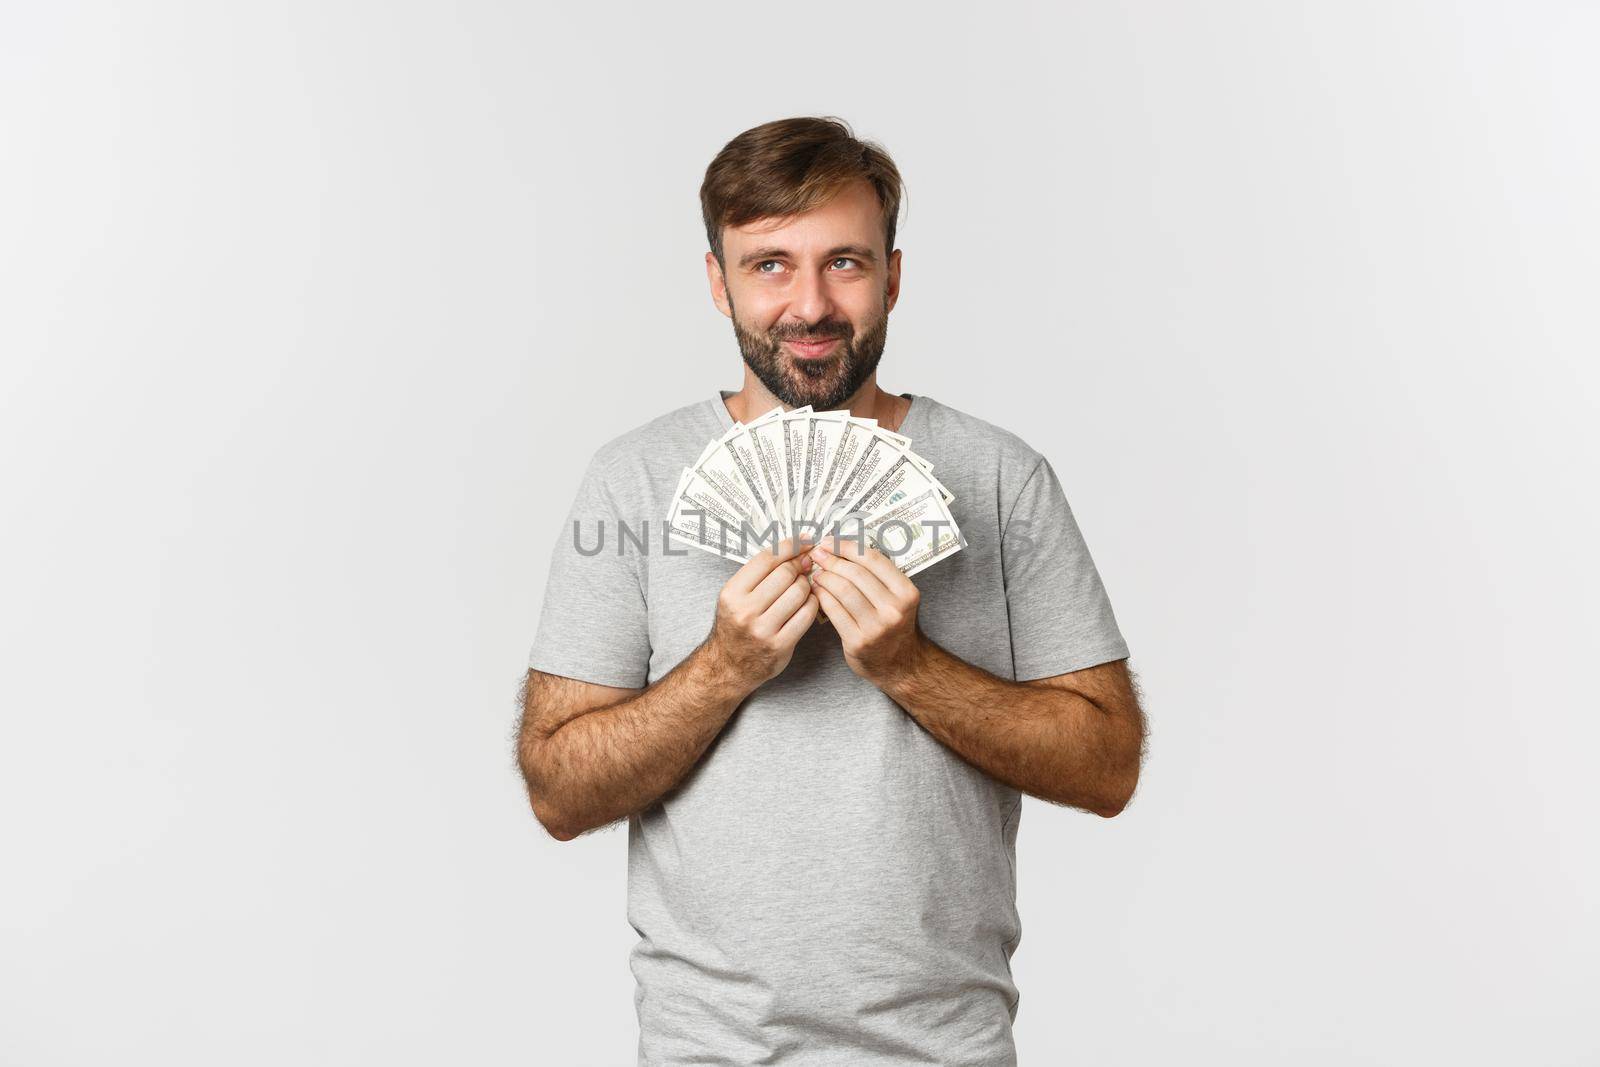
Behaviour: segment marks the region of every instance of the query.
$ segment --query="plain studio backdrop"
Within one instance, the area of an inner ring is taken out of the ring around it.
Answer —
[[[585,459],[605,439],[741,380],[734,335],[707,295],[697,187],[714,152],[743,129],[784,115],[836,114],[888,149],[905,173],[904,281],[879,379],[1009,427],[1053,460],[1133,648],[1153,729],[1140,792],[1113,821],[1028,799],[1020,830],[1019,1047],[1023,1064],[1596,1064],[1600,965],[1596,815],[1597,474],[1600,14],[1582,3],[1259,3],[970,7],[852,5],[176,4],[8,5],[0,25],[0,463],[3,467],[0,1061],[6,1064],[632,1064],[636,1042],[623,827],[558,844],[531,817],[511,755],[516,696],[551,554]]]

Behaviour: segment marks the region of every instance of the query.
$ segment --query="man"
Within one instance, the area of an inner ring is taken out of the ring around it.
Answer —
[[[833,119],[798,118],[761,125],[732,140],[709,166],[702,189],[712,301],[731,321],[745,364],[743,388],[673,410],[603,445],[590,462],[554,557],[527,677],[517,753],[535,815],[561,841],[626,817],[629,831],[628,920],[640,936],[632,955],[641,1064],[1014,1064],[1012,1029],[1019,998],[1009,964],[1022,932],[1015,904],[1015,846],[1022,792],[1111,818],[1131,799],[1141,764],[1145,725],[1125,663],[1129,651],[1051,465],[1017,436],[924,395],[884,392],[875,375],[900,284],[901,252],[893,247],[901,180],[889,157]],[[710,439],[771,409],[808,405],[866,416],[909,437],[948,489],[966,547],[908,579],[883,552],[848,541],[769,545],[744,564],[650,537],[646,552],[616,536],[665,517],[681,471]]]

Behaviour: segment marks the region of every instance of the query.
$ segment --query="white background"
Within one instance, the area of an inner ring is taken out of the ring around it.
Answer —
[[[0,26],[0,567],[3,853],[0,887],[0,1063],[624,1065],[635,1053],[622,829],[557,844],[530,817],[510,753],[515,697],[553,543],[588,452],[639,421],[739,383],[737,347],[706,291],[697,187],[714,152],[745,127],[790,114],[837,114],[890,151],[907,177],[903,287],[879,380],[935,397],[1018,432],[1056,465],[1107,583],[1145,688],[1153,735],[1139,795],[1114,821],[1027,800],[1020,837],[1019,1046],[1023,1064],[1595,1064],[1600,925],[1596,909],[1597,410],[1600,270],[1597,8],[1580,3],[1231,3],[960,8],[859,5],[167,4],[7,5]]]

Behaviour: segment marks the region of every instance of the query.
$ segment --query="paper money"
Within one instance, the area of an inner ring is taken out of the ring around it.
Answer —
[[[785,539],[796,537],[860,539],[884,552],[908,577],[957,552],[966,545],[949,507],[955,498],[934,474],[932,464],[912,451],[910,438],[843,411],[813,411],[809,406],[786,411],[779,406],[750,423],[737,423],[709,444],[681,474],[666,521],[670,538],[740,563]]]

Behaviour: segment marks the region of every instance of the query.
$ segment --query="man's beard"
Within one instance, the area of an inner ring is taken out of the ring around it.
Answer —
[[[736,311],[732,318],[734,331],[745,363],[773,396],[790,409],[810,404],[816,411],[840,408],[876,370],[886,343],[887,323],[887,294],[878,318],[858,337],[849,321],[825,320],[813,325],[786,323],[763,335],[748,331],[740,324]],[[826,358],[798,359],[783,348],[782,341],[797,339],[841,338],[839,345]]]

